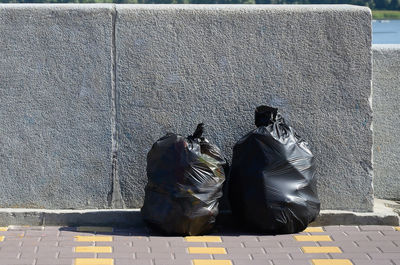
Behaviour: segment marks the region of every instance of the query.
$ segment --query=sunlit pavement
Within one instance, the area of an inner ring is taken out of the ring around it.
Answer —
[[[150,265],[264,265],[268,264],[279,265],[301,265],[305,264],[324,265],[346,265],[350,264],[361,265],[391,265],[400,264],[400,228],[388,226],[341,226],[311,227],[299,234],[270,236],[261,235],[238,234],[227,232],[216,232],[208,236],[192,237],[166,237],[153,235],[146,229],[123,229],[107,227],[31,227],[11,226],[0,228],[0,265],[7,265]]]

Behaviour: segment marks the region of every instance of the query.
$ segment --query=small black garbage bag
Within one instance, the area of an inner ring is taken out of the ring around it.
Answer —
[[[218,148],[202,137],[204,128],[203,124],[199,124],[194,134],[186,138],[180,135],[169,133],[155,142],[147,156],[147,173],[148,181],[145,191],[145,198],[141,213],[146,223],[154,229],[168,235],[197,235],[207,233],[213,228],[218,211],[219,199],[222,195],[222,187],[225,180],[224,168],[226,161]]]
[[[255,112],[255,123],[257,127],[239,140],[234,147],[229,183],[229,197],[233,214],[243,224],[254,231],[273,234],[302,232],[317,216],[320,209],[320,204],[316,190],[316,180],[314,176],[315,166],[313,156],[306,142],[299,137],[292,128],[287,125],[277,109],[266,106],[258,106]]]

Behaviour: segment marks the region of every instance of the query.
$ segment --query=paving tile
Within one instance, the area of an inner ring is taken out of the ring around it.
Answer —
[[[312,264],[311,260],[274,260],[272,261],[274,265],[310,265]]]
[[[114,261],[114,265],[153,265],[152,260],[135,260],[123,258],[115,258]]]
[[[360,228],[357,226],[326,226],[325,225],[324,230],[328,232],[337,231],[360,231]]]
[[[380,231],[389,230],[393,231],[394,229],[394,227],[390,226],[373,225],[361,225],[360,228],[361,231],[367,231],[376,230]]]
[[[308,227],[302,232],[324,232],[324,229],[321,227]]]
[[[265,241],[261,242],[246,242],[242,244],[247,248],[258,247],[270,247],[268,248],[277,247],[281,247],[281,246],[278,241]]]
[[[302,253],[301,247],[286,247],[284,248],[264,248],[264,252],[267,254],[274,253]]]
[[[236,248],[228,247],[230,248],[226,248],[227,253],[231,254],[238,253],[255,254],[260,254],[265,253],[263,249],[264,248],[258,247],[245,247],[247,248],[241,247],[240,248],[234,247]]]
[[[17,259],[5,258],[1,257],[0,262],[1,265],[33,265],[35,261],[35,259]]]
[[[125,247],[132,247],[133,245],[134,244],[130,241],[117,241],[113,240],[112,242],[105,242],[99,241],[93,242],[95,246],[109,246],[116,247],[120,246]],[[143,246],[143,244],[138,244],[138,246]]]
[[[19,255],[20,255],[18,251],[0,251],[0,257],[1,259],[6,258],[15,258],[15,259],[19,257]]]
[[[335,241],[370,241],[370,240],[366,235],[362,235],[361,233],[357,235],[347,235],[349,236],[343,235],[332,235],[332,240]]]
[[[331,253],[330,256],[331,257],[335,259],[353,259],[366,260],[370,260],[370,257],[366,254],[368,253]]]
[[[230,247],[237,248],[242,247],[245,245],[242,242],[238,241],[234,241],[230,242],[206,242],[206,246],[209,247]]]
[[[333,247],[332,246],[328,247],[303,247],[301,248],[304,253],[342,253],[341,249],[337,247]]]
[[[155,265],[192,265],[192,264],[191,260],[178,260],[160,259],[155,259],[154,262]]]
[[[330,241],[332,242],[326,241],[328,242],[318,242],[317,244],[320,246],[332,246],[345,247],[351,247],[349,248],[355,247],[359,247],[352,241]]]
[[[77,258],[79,259],[75,259],[74,265],[114,265],[114,260],[112,259],[93,259],[81,258]]]
[[[291,259],[288,253],[269,253],[265,254],[253,254],[251,255],[254,260],[260,260],[258,259],[264,260],[281,259]]]
[[[387,230],[383,230],[385,231],[379,231],[379,233],[381,233],[386,236],[398,236],[396,237],[400,238],[400,234],[399,231],[395,230],[396,231]]]
[[[353,264],[350,260],[346,259],[313,259],[312,262],[315,265],[351,265]]]
[[[277,241],[277,236],[266,235],[264,236],[260,236],[256,237],[258,238],[258,241]]]
[[[400,259],[400,252],[396,253],[370,253],[369,255],[373,260],[377,259],[375,260],[382,259]]]
[[[175,259],[207,259],[211,259],[213,258],[211,254],[198,254],[180,253],[174,253],[173,255]],[[225,259],[225,257],[221,258],[224,259]],[[226,255],[225,253],[224,256]],[[165,252],[164,254],[166,254]]]
[[[100,241],[105,242],[109,242],[113,241],[113,240],[112,236],[76,236],[75,239],[76,242],[95,242]]]
[[[219,247],[188,247],[187,249],[189,254],[227,254],[227,252],[225,248]]]
[[[222,242],[221,237],[219,236],[189,236],[184,239],[188,242]]]
[[[150,236],[149,239],[150,243],[152,241],[164,241],[171,242],[175,241],[179,242],[188,241],[189,238],[189,242],[205,242],[200,239],[198,239],[200,241],[196,241],[197,239],[195,239],[200,237],[186,237],[186,241],[184,237],[175,237],[167,236],[169,237],[155,236]],[[199,238],[208,238],[205,236],[201,237]],[[190,240],[194,240],[192,241],[191,241]],[[215,241],[210,241],[213,242]]]
[[[161,246],[181,247],[187,248],[188,247],[206,247],[206,242],[179,242],[175,241],[173,242],[152,242],[155,243],[163,243],[165,244]],[[157,244],[156,246],[149,244],[148,245],[152,247],[157,247]]]
[[[353,259],[351,260],[354,265],[393,265],[393,263],[389,260],[379,260],[379,262],[372,260],[361,260]]]
[[[331,257],[326,253],[291,253],[290,255],[293,260],[299,260],[308,259],[306,260],[313,259],[328,259]]]
[[[214,254],[212,255],[213,259],[219,260],[220,259],[240,260],[250,260],[252,259],[252,255],[248,253],[233,253],[231,254]]]
[[[137,259],[152,259],[156,258],[163,259],[167,259],[171,258],[172,260],[172,253],[135,253],[136,260]]]
[[[294,236],[294,239],[298,241],[328,241],[332,241],[331,237],[328,235],[311,235],[303,236],[298,235]]]
[[[112,253],[112,247],[102,246],[103,247],[95,246],[79,246],[75,247],[75,252],[78,253],[85,253],[89,252],[90,253]]]
[[[58,256],[60,258],[93,258],[97,257],[95,255],[97,254],[93,253],[83,253],[65,252],[60,252]]]
[[[231,260],[206,260],[196,259],[198,260],[193,260],[193,265],[233,265]]]
[[[36,264],[34,265],[70,265],[73,263],[73,259],[67,258],[57,258],[41,257],[36,259]]]
[[[372,247],[395,246],[395,244],[391,241],[355,241],[355,244],[360,247]]]
[[[60,241],[58,242],[58,246],[63,247],[67,247],[84,246],[95,246],[95,242],[91,241],[86,241],[88,242],[82,241],[73,241],[73,239],[72,239],[68,241]]]
[[[275,265],[275,263],[272,263],[272,260],[234,260],[232,261],[234,265],[270,265],[274,264]],[[300,264],[298,265],[302,265],[304,264]],[[295,265],[297,264],[292,264]]]
[[[153,248],[149,248],[151,253],[187,253],[187,248],[181,247],[151,247]],[[139,252],[136,249],[135,247],[135,252]]]
[[[398,246],[390,245],[388,246],[378,246],[381,251],[385,253],[392,253],[390,252],[400,253],[400,247]]]
[[[311,246],[319,246],[319,244],[324,243],[333,243],[328,241],[327,242],[321,241],[317,242],[309,241],[282,241],[278,243],[278,247],[285,247],[283,248],[290,247],[294,247]]]
[[[131,252],[119,252],[117,253],[96,253],[96,258],[122,258],[131,259],[133,260],[135,256],[135,253]]]
[[[344,254],[345,253],[380,253],[383,251],[381,251],[376,247],[352,247],[346,246],[341,248]]]

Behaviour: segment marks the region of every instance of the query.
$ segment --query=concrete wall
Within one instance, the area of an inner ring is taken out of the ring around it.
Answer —
[[[0,78],[0,114],[2,118],[0,128],[0,191],[0,207],[75,208],[141,207],[146,176],[146,154],[154,141],[168,131],[191,134],[198,122],[206,122],[207,138],[221,147],[227,156],[231,156],[232,144],[253,127],[253,109],[260,104],[269,104],[278,107],[289,122],[310,143],[317,160],[318,189],[323,209],[372,211],[373,199],[371,162],[372,139],[370,98],[371,84],[371,15],[368,8],[349,6],[212,6],[134,5],[0,5]]]
[[[400,129],[400,120],[399,116],[400,110],[400,45],[373,45],[373,110],[374,114],[373,129],[374,144],[373,149],[373,157],[374,179],[375,194],[379,198],[400,200],[400,143],[399,139]]]

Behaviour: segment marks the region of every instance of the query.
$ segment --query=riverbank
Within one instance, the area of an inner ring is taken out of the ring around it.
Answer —
[[[373,19],[378,20],[384,20],[389,19],[387,20],[394,19],[399,19],[400,21],[400,11],[394,10],[372,10],[372,13]]]

